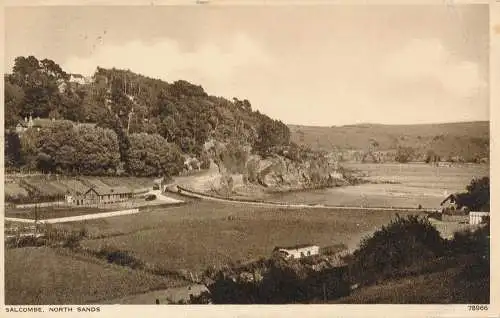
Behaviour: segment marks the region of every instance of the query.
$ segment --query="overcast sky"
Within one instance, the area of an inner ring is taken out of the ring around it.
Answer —
[[[16,56],[35,55],[38,59],[48,58],[58,62],[67,72],[91,75],[97,66],[122,68],[170,82],[181,79],[202,85],[209,94],[250,99],[252,107],[290,124],[319,125],[327,126],[369,122],[374,123],[399,124],[489,120],[488,85],[488,5],[444,6],[282,6],[203,6],[131,7],[33,7],[5,9],[5,62],[9,71]]]

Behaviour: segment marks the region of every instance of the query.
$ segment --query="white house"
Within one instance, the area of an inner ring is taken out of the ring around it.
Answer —
[[[274,252],[286,258],[297,259],[320,254],[319,253],[319,246],[306,244],[304,245],[299,245],[288,247],[275,247]]]
[[[79,74],[70,74],[70,77],[69,82],[76,83],[82,85],[86,84],[90,82],[90,79]]]
[[[469,224],[474,225],[484,223],[485,219],[490,216],[489,212],[470,212],[469,215]]]

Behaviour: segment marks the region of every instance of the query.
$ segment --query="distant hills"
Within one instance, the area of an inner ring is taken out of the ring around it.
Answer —
[[[417,157],[423,157],[427,152],[432,151],[445,160],[454,157],[460,157],[466,161],[471,161],[475,158],[489,157],[489,121],[483,121],[470,122],[429,124],[405,125],[363,124],[327,127],[288,125],[291,133],[291,141],[301,145],[308,146],[315,150],[334,151],[332,150],[367,152],[371,150],[385,152],[395,151],[399,147],[410,147],[414,149]]]

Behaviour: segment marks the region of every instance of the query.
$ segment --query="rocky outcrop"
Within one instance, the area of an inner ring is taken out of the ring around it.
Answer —
[[[233,195],[258,196],[258,192],[274,192],[329,187],[349,184],[349,178],[345,176],[343,171],[338,165],[338,158],[322,155],[315,153],[310,153],[298,161],[285,156],[286,154],[263,158],[250,152],[251,149],[243,145],[227,144],[215,142],[205,144],[205,150],[210,153],[214,163],[217,167],[217,178],[213,179],[210,188],[212,192],[225,196]]]
[[[342,172],[338,168],[335,162],[331,162],[321,159],[312,159],[301,163],[292,161],[286,158],[279,156],[263,159],[258,156],[251,156],[246,164],[246,171],[243,177],[244,182],[252,184],[258,184],[266,188],[274,190],[300,189],[326,187],[342,185],[347,183]]]

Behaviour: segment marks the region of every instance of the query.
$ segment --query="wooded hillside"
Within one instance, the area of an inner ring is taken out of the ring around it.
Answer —
[[[53,132],[42,138],[59,138],[51,149],[36,136],[39,132],[24,134],[17,140],[18,134],[14,133],[16,126],[24,122],[29,116],[59,120],[65,119],[78,123],[94,123],[99,127],[112,130],[115,134],[94,130],[111,138],[111,143],[118,143],[118,161],[113,159],[98,169],[92,169],[85,173],[112,173],[120,166],[130,175],[158,175],[166,172],[175,173],[176,169],[165,167],[139,167],[137,161],[146,158],[155,158],[150,154],[166,149],[192,156],[203,157],[204,145],[207,141],[229,142],[252,147],[255,151],[265,153],[270,147],[289,144],[289,128],[280,121],[272,119],[257,111],[253,111],[249,100],[235,98],[231,99],[210,95],[200,86],[181,80],[170,83],[140,75],[127,70],[97,68],[92,78],[86,79],[79,75],[66,73],[56,62],[47,59],[39,60],[33,56],[16,58],[12,74],[5,74],[5,126],[12,133],[7,137],[6,160],[9,167],[19,168],[29,164],[33,168],[48,171],[71,172],[80,162],[68,163],[65,154],[93,151],[98,158],[103,150],[99,145],[90,150],[74,149],[63,151],[56,145],[67,144],[77,147],[86,143],[73,142],[74,132],[70,129],[62,134],[60,125],[47,127]],[[143,142],[159,145],[143,149],[133,145]],[[32,144],[28,152],[23,146],[27,144]],[[114,152],[116,148],[112,147],[106,151]],[[85,140],[99,141],[90,137]],[[158,136],[150,139],[147,135]],[[116,158],[115,153],[108,155]]]

